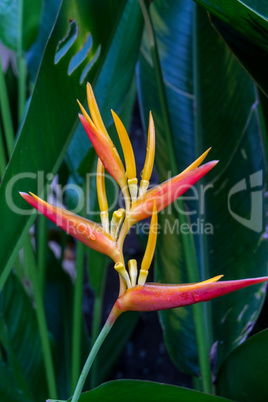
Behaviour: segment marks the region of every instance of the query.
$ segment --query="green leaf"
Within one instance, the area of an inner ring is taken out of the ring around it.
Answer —
[[[15,383],[14,386],[19,389],[32,400],[38,401],[42,401],[46,398],[48,393],[45,382],[43,380],[45,375],[41,345],[38,327],[35,313],[30,299],[16,277],[11,275],[1,295],[1,342],[6,354],[8,364],[13,373]]]
[[[45,47],[50,33],[53,27],[59,8],[61,4],[61,0],[43,0],[43,8],[39,26],[38,35],[35,41],[27,53],[26,62],[27,60],[27,71],[33,83],[37,75],[39,67],[40,66]]]
[[[14,50],[19,50],[20,46],[21,37],[22,35],[22,41],[23,49],[27,50],[36,38],[42,9],[42,0],[36,0],[33,2],[30,0],[5,0],[0,3],[0,33],[1,41],[8,47]],[[17,28],[21,25],[22,31]],[[19,22],[20,18],[22,18],[22,23]]]
[[[248,73],[262,91],[268,98],[267,70],[268,68],[268,52],[264,50],[249,40],[234,29],[222,21],[214,17],[211,17],[211,22],[213,26],[224,41],[225,43]]]
[[[11,369],[6,366],[4,362],[0,361],[0,375],[1,379],[0,384],[0,397],[2,401],[15,402],[31,402],[32,400],[26,397],[16,386],[16,385]]]
[[[259,402],[266,400],[268,395],[268,387],[266,374],[268,370],[268,352],[267,348],[268,340],[268,331],[267,329],[251,337],[228,356],[220,370],[217,382],[217,389],[219,394],[237,401],[247,401],[252,400]]]
[[[254,43],[263,49],[267,51],[268,47],[267,41],[268,37],[268,6],[266,0],[258,0],[257,2],[253,0],[196,0],[196,2],[217,17],[228,24]]]
[[[89,401],[92,402],[103,400],[108,402],[117,401],[126,401],[126,399],[130,402],[152,402],[164,401],[171,402],[176,402],[180,400],[186,402],[204,401],[205,402],[227,401],[226,399],[210,395],[180,387],[144,381],[126,380],[120,380],[116,381],[113,381],[106,383],[91,391],[83,393],[78,401],[85,402]],[[71,402],[70,398],[67,402]]]
[[[63,1],[53,30],[47,44],[26,116],[24,121],[11,159],[2,182],[0,190],[0,201],[2,206],[0,216],[0,225],[7,228],[2,242],[1,265],[4,274],[1,278],[1,287],[9,273],[17,253],[23,242],[25,236],[34,220],[35,215],[25,215],[31,212],[19,195],[18,191],[31,191],[42,196],[46,191],[52,175],[56,173],[65,154],[70,141],[78,123],[77,115],[78,109],[76,99],[84,100],[86,95],[85,84],[78,84],[85,68],[89,68],[100,44],[99,39],[101,37],[101,53],[88,73],[87,79],[93,81],[100,72],[106,57],[106,48],[110,43],[111,35],[120,19],[123,2],[111,4],[108,0],[104,3],[102,9],[92,7],[92,3],[84,0],[79,3],[80,7],[76,8],[75,1]],[[64,56],[55,65],[54,60],[58,43],[68,35],[69,21],[74,19],[77,25],[80,33],[77,39]],[[80,49],[91,33],[93,40],[92,49],[87,57],[83,59],[71,75],[67,74],[70,62]],[[105,29],[96,23],[100,17],[105,24]]]
[[[173,147],[179,171],[183,170],[208,148],[212,146],[211,154],[207,159],[220,159],[220,163],[208,175],[203,182],[188,193],[183,199],[190,223],[183,228],[178,222],[177,205],[169,208],[158,217],[162,229],[158,237],[156,261],[158,282],[167,283],[187,283],[185,255],[180,231],[194,233],[196,251],[201,280],[221,274],[225,275],[225,280],[266,275],[267,249],[263,237],[264,228],[263,197],[262,189],[265,172],[265,156],[262,137],[262,123],[258,108],[258,100],[253,83],[211,27],[205,13],[193,3],[186,1],[174,2],[171,8],[158,0],[151,5],[151,14],[156,32],[173,134]],[[246,338],[258,316],[264,296],[264,287],[256,286],[222,297],[204,305],[207,332],[206,337],[210,348],[214,345],[211,356],[213,367],[220,365],[227,354]],[[138,90],[144,121],[147,121],[150,108],[156,121],[156,165],[161,183],[169,176],[171,155],[168,150],[152,63],[146,39],[143,43],[138,73]],[[199,371],[193,322],[192,309],[190,307],[160,312],[166,343],[171,357],[181,370],[197,375]],[[255,216],[251,222],[251,190],[248,184],[243,192],[241,186],[249,182],[251,176],[252,183],[260,182],[258,195],[260,204],[256,204]],[[236,183],[240,183],[240,191],[232,195]]]
[[[143,19],[138,2],[128,1],[116,30],[108,51],[104,65],[94,88],[95,96],[105,125],[108,130],[114,126],[111,111],[111,107],[120,117],[123,111],[128,117],[132,112],[133,95],[133,80],[136,64],[138,59],[143,29]],[[79,165],[89,150],[91,145],[85,132],[81,125],[77,129],[72,141],[68,150],[68,159],[72,164],[72,169],[77,169]],[[115,130],[112,130],[111,136],[117,148],[119,142]],[[128,109],[125,113],[124,109]]]

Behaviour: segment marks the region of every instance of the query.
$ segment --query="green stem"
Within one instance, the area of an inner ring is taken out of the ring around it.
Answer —
[[[73,396],[71,402],[77,402],[79,399],[86,379],[90,369],[97,354],[100,348],[112,327],[114,322],[114,320],[109,320],[109,318],[108,318],[97,339],[89,354],[82,371]]]
[[[44,305],[42,295],[40,291],[40,284],[39,280],[33,251],[29,235],[26,239],[24,247],[24,262],[28,269],[30,273],[33,289],[38,324],[40,335],[45,367],[46,375],[50,397],[57,398],[57,392],[55,375],[51,350],[50,345],[48,332],[45,314]]]
[[[105,256],[103,256],[103,265],[105,265],[105,269],[103,270],[103,274],[101,280],[99,291],[99,293],[95,295],[94,304],[93,316],[92,325],[92,339],[91,343],[93,348],[93,346],[97,338],[100,331],[101,323],[102,311],[103,297],[106,279],[107,265],[107,260]],[[90,388],[93,388],[97,386],[98,380],[98,356],[97,356],[92,367],[90,379]]]
[[[14,131],[13,126],[10,106],[8,97],[8,93],[4,74],[2,67],[2,64],[0,59],[0,89],[1,87],[0,94],[0,105],[2,118],[5,137],[7,149],[8,156],[10,157],[13,149],[14,139]]]
[[[74,289],[74,296],[73,319],[73,323],[72,346],[72,369],[71,388],[73,393],[79,377],[81,361],[81,344],[82,322],[82,304],[83,294],[84,260],[84,246],[80,241],[77,244],[76,269],[76,277]]]
[[[23,51],[23,33],[22,35],[23,27],[23,1],[19,0],[18,5],[18,34],[17,53],[18,75],[18,121],[20,122],[22,118],[24,112],[26,100],[26,68],[24,56]]]
[[[149,39],[149,43],[156,79],[157,86],[162,114],[165,135],[171,168],[172,176],[176,175],[178,171],[174,148],[171,123],[169,113],[163,78],[156,39],[150,15],[144,0],[139,0],[144,17]],[[194,323],[197,343],[198,355],[203,387],[204,392],[211,392],[212,387],[211,380],[211,374],[209,356],[209,350],[208,341],[206,334],[205,315],[201,304],[196,304],[192,306]],[[192,234],[181,233],[186,262],[187,271],[189,282],[200,282],[194,239]],[[184,206],[182,201],[178,198],[178,215],[181,225],[188,223],[187,216],[184,212]]]

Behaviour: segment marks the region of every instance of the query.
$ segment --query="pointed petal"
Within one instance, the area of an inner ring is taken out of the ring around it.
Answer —
[[[116,128],[120,141],[122,148],[124,156],[127,174],[128,179],[132,179],[136,178],[136,166],[134,154],[132,146],[127,132],[122,122],[115,112],[112,110],[112,114]]]
[[[143,181],[148,181],[150,180],[153,168],[155,152],[155,128],[152,114],[150,111],[149,120],[148,134],[147,147],[146,156],[144,165],[143,170],[141,175]]]
[[[208,149],[198,158],[190,165],[183,171],[183,173],[194,169],[198,167],[203,161],[204,160],[211,149],[211,147]]]
[[[100,114],[99,110],[94,94],[92,87],[89,82],[88,84],[87,82],[87,97],[89,109],[92,119],[98,131],[102,132],[103,135],[106,136],[109,141],[111,141]]]
[[[77,102],[83,115],[90,125],[91,126],[93,126],[96,130],[96,128],[93,122],[83,106],[77,98]]]
[[[130,212],[131,219],[131,223],[133,224],[148,217],[152,215],[154,200],[156,201],[157,212],[161,211],[173,202],[184,193],[207,173],[219,162],[217,161],[211,161],[199,167],[189,171],[184,172],[164,182],[148,191],[141,197],[137,201],[134,205]]]
[[[30,195],[26,193],[20,192],[20,195],[31,205],[43,214],[58,226],[78,240],[85,244],[87,246],[99,252],[107,255],[112,258],[116,262],[121,261],[119,252],[111,236],[105,232],[101,226],[93,222],[61,208],[49,204],[33,194]]]
[[[93,126],[89,124],[88,120],[84,116],[79,113],[79,117],[84,128],[95,150],[102,162],[105,168],[109,173],[117,182],[121,188],[127,187],[126,180],[126,176],[124,167],[120,158],[113,144]]]
[[[212,299],[238,290],[246,287],[268,281],[268,277],[262,277],[258,278],[254,278],[239,280],[216,282],[212,282],[206,281],[194,284],[174,285],[146,284],[142,286],[138,285],[127,290],[122,296],[117,299],[116,304],[117,310],[121,312],[126,311],[155,311],[174,308],[211,300]]]

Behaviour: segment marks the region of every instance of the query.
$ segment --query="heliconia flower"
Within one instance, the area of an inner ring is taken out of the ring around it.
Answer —
[[[69,234],[89,247],[101,253],[108,255],[115,263],[121,261],[122,259],[121,255],[113,239],[101,226],[96,223],[79,216],[62,208],[51,205],[35,195],[31,193],[29,194],[20,192],[20,195],[32,206]]]
[[[243,288],[268,281],[268,277],[264,277],[236,280],[224,281],[218,282],[222,275],[215,277],[203,282],[191,284],[168,285],[154,283],[134,286],[129,288],[118,298],[108,319],[112,322],[122,313],[126,311],[155,311],[169,309],[193,304],[210,300],[217,297],[236,291]]]
[[[108,255],[115,263],[114,268],[118,272],[120,280],[119,295],[100,335],[97,347],[92,349],[92,359],[118,316],[125,311],[155,311],[179,307],[206,301],[246,287],[268,281],[268,277],[226,281],[218,282],[222,275],[198,283],[174,285],[153,283],[145,283],[155,250],[157,231],[157,213],[164,209],[184,193],[214,167],[219,161],[212,161],[200,166],[210,149],[205,152],[181,173],[174,177],[147,191],[153,167],[155,151],[155,129],[152,115],[150,112],[146,156],[139,186],[137,178],[135,158],[131,143],[124,125],[116,114],[112,113],[123,151],[126,169],[103,123],[91,85],[87,83],[87,97],[90,116],[78,100],[82,113],[78,116],[99,158],[97,168],[97,192],[102,225],[98,224],[58,207],[49,204],[33,194],[20,193],[23,198],[31,205],[68,233],[89,247],[101,253]],[[129,260],[126,267],[123,254],[123,244],[130,227],[137,222],[151,216],[151,222],[147,245],[140,269],[135,259]],[[125,209],[121,208],[113,212],[112,219],[109,221],[109,211],[105,188],[105,168],[121,187],[125,203]],[[75,394],[79,397],[88,371],[93,360],[87,358],[86,369],[81,376]]]

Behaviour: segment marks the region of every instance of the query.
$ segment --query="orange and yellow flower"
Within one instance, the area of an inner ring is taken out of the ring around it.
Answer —
[[[79,117],[84,128],[99,158],[97,168],[97,189],[101,220],[101,225],[74,214],[63,209],[49,204],[32,194],[21,193],[22,197],[31,205],[68,233],[91,248],[109,256],[115,263],[114,267],[119,274],[120,280],[120,287],[119,296],[109,318],[112,323],[122,312],[129,310],[146,311],[153,311],[183,306],[209,300],[245,287],[267,281],[268,277],[230,281],[224,281],[218,282],[222,275],[215,277],[203,282],[193,284],[175,285],[145,284],[154,253],[157,239],[157,213],[161,211],[183,194],[214,167],[218,161],[213,161],[200,165],[208,154],[209,149],[181,173],[163,183],[148,190],[154,162],[155,150],[155,130],[152,114],[150,113],[146,156],[140,182],[138,183],[134,153],[126,129],[117,115],[112,111],[113,117],[123,151],[125,162],[125,167],[103,123],[91,86],[87,83],[87,94],[90,117],[82,105],[78,102],[82,112]],[[136,260],[131,259],[126,266],[123,254],[123,246],[125,238],[132,225],[151,216],[151,225],[146,249],[139,271]],[[113,213],[110,220],[105,187],[105,170],[113,177],[121,188],[125,203],[125,209],[121,208]]]

